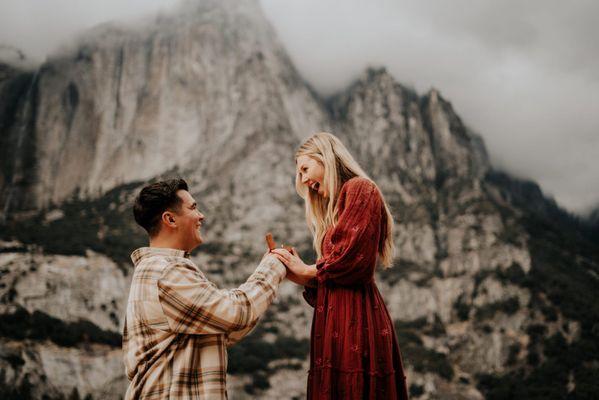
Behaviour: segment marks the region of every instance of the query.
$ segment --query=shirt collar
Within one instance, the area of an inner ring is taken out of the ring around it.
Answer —
[[[170,248],[148,247],[140,247],[132,252],[131,258],[135,266],[145,257],[157,255],[168,256],[173,256],[177,257],[190,258],[190,253],[183,250]]]

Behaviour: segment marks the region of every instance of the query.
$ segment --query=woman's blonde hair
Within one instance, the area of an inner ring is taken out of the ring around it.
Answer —
[[[337,223],[338,216],[337,197],[343,183],[355,176],[366,178],[374,183],[354,159],[347,149],[337,137],[327,132],[320,132],[309,137],[300,147],[295,155],[296,164],[299,156],[309,156],[322,164],[324,168],[323,188],[328,192],[328,198],[321,196],[316,192],[309,190],[301,181],[300,171],[296,169],[296,191],[305,201],[305,213],[308,226],[313,235],[313,245],[318,257],[322,258],[322,243],[326,231]],[[378,247],[382,265],[386,268],[391,266],[394,256],[395,248],[393,238],[394,222],[388,206],[380,192],[386,214],[386,232],[383,245]]]

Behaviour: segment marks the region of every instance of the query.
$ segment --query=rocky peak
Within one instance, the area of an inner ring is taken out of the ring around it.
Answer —
[[[18,99],[21,109],[29,108],[30,127],[23,129],[23,118],[11,122],[7,130],[15,143],[32,143],[34,163],[28,170],[18,169],[1,181],[1,192],[18,190],[23,201],[11,203],[27,207],[57,203],[74,194],[94,197],[119,184],[153,177],[165,171],[190,169],[212,175],[232,161],[224,153],[238,159],[253,144],[269,139],[288,142],[289,147],[308,133],[327,125],[325,117],[311,91],[304,85],[255,1],[186,2],[176,14],[160,16],[153,25],[130,28],[104,25],[54,56],[36,72],[36,97]],[[14,183],[13,176],[33,176],[26,181]],[[5,147],[2,158],[13,160],[15,156]]]
[[[381,185],[398,194],[398,206],[438,198],[438,192],[446,196],[451,192],[455,197],[464,196],[459,192],[468,191],[472,197],[480,192],[480,183],[489,167],[489,159],[482,139],[465,126],[449,102],[442,98],[439,92],[433,89],[423,96],[417,95],[414,90],[401,85],[383,68],[366,70],[357,81],[346,90],[329,100],[328,107],[341,133],[361,162],[370,166],[373,177],[381,181]]]
[[[482,179],[489,168],[488,156],[481,139],[466,127],[449,102],[442,97],[438,90],[432,88],[423,98],[421,102],[421,111],[424,117],[426,128],[430,136],[434,157],[437,163],[437,169],[459,179]]]
[[[0,82],[4,79],[3,74],[4,69],[22,70],[27,70],[33,68],[33,61],[20,49],[13,46],[5,45],[0,43]]]
[[[338,125],[337,131],[349,144],[359,161],[371,166],[371,172],[374,178],[390,178],[397,182],[411,180],[422,182],[432,181],[435,174],[429,140],[422,127],[422,122],[418,107],[418,96],[412,91],[402,86],[383,68],[371,69],[364,72],[357,81],[344,91],[329,100],[328,106]]]

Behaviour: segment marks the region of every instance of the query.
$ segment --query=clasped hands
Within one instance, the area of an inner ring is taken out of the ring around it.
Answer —
[[[278,258],[287,268],[287,278],[298,285],[304,285],[311,286],[310,281],[317,276],[316,275],[317,270],[315,265],[308,265],[303,262],[293,247],[288,250],[283,247],[279,248],[275,248],[269,251],[267,254],[271,254]]]

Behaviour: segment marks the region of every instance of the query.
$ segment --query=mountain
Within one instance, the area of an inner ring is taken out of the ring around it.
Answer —
[[[3,198],[4,207],[10,209],[17,204],[29,207],[38,207],[62,201],[75,192],[96,195],[122,183],[151,178],[170,169],[192,166],[201,175],[212,174],[230,165],[232,159],[220,157],[223,152],[234,158],[248,147],[259,147],[266,137],[273,135],[290,146],[301,135],[324,125],[325,118],[314,98],[293,67],[258,6],[253,1],[229,2],[222,6],[215,1],[187,2],[177,14],[159,17],[150,27],[131,29],[115,26],[101,26],[81,39],[75,49],[68,48],[31,74],[23,103],[15,113],[28,114],[17,121],[7,121],[3,136],[4,143],[2,157],[9,165],[4,171],[2,193],[14,193],[11,199]],[[31,163],[18,163],[22,155],[31,153]],[[31,177],[28,181],[15,180],[14,175]],[[280,134],[292,131],[292,136]]]
[[[306,262],[315,259],[300,200],[295,192],[293,154],[303,139],[315,131],[328,130],[338,135],[383,190],[397,223],[396,240],[399,255],[391,269],[378,272],[377,280],[397,329],[412,398],[481,399],[591,398],[598,389],[599,307],[594,296],[599,286],[599,244],[586,226],[546,197],[536,183],[514,178],[490,165],[483,139],[470,129],[436,88],[421,95],[397,82],[384,68],[367,69],[354,84],[330,98],[320,98],[298,74],[256,1],[188,1],[177,11],[139,27],[107,25],[96,28],[33,71],[6,64],[0,77],[0,160],[0,202],[3,218],[0,224],[0,370],[1,398],[121,398],[126,385],[120,350],[120,333],[131,269],[129,252],[146,242],[143,231],[134,224],[131,212],[132,199],[147,181],[174,176],[185,177],[206,218],[205,242],[192,257],[219,286],[234,287],[248,276],[264,252],[263,234],[270,230],[278,241],[295,245]],[[277,299],[252,335],[229,350],[230,394],[232,398],[304,398],[311,313],[294,284],[284,283]]]
[[[597,206],[589,212],[588,216],[588,220],[592,225],[599,226],[599,206]]]
[[[598,206],[591,210],[587,217],[587,221],[590,226],[591,231],[591,235],[594,239],[595,241],[599,242],[599,206]]]

